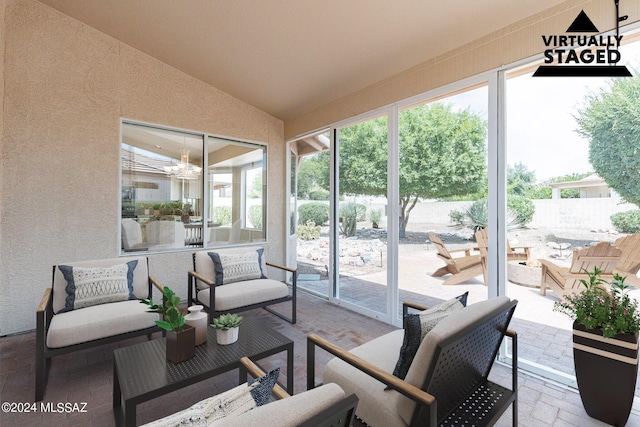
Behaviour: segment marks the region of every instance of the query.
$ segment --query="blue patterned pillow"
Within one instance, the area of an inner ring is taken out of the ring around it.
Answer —
[[[262,268],[262,260],[264,249],[261,248],[256,250],[240,254],[225,254],[214,252],[207,252],[211,258],[214,265],[215,281],[216,286],[242,281],[265,278]]]
[[[399,378],[404,379],[406,376],[417,351],[422,341],[428,332],[436,326],[439,321],[445,318],[454,311],[459,310],[465,307],[467,302],[468,292],[465,293],[428,309],[415,314],[407,314],[405,317],[405,331],[404,340],[400,350],[399,358],[392,374]]]
[[[196,426],[223,427],[229,418],[236,417],[246,412],[269,402],[272,391],[279,375],[279,367],[264,376],[212,397],[203,400],[184,410],[161,419],[144,425],[144,427]]]
[[[134,260],[126,263],[108,267],[83,267],[62,265],[58,266],[67,282],[65,289],[67,296],[65,300],[65,307],[59,312],[66,312],[81,308],[108,303],[137,299],[133,291],[133,273],[139,260]]]

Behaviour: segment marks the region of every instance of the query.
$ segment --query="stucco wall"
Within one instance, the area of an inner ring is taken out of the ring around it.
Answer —
[[[335,101],[285,123],[285,138],[290,139],[302,134],[325,127],[331,124],[461,80],[542,53],[545,47],[540,36],[551,34],[563,34],[582,9],[602,33],[615,28],[615,9],[613,1],[595,0],[570,0],[556,7],[502,29],[457,49],[446,53]],[[628,20],[622,24],[629,25],[640,21],[640,2],[622,1],[620,5],[620,15],[629,15]],[[434,42],[426,39],[425,44]]]
[[[616,198],[586,198],[582,199],[550,199],[532,200],[535,208],[535,213],[531,222],[527,227],[549,229],[614,230],[610,220],[610,216],[619,212],[637,209],[637,206],[627,203],[620,203]],[[471,202],[421,202],[411,212],[411,216],[409,224],[410,229],[414,231],[425,231],[429,224],[450,224],[449,213],[454,210],[463,211],[470,206]]]
[[[4,149],[4,115],[3,111],[4,99],[4,84],[5,40],[4,36],[5,32],[5,8],[6,4],[5,0],[0,0],[0,213],[3,213],[3,199],[1,196],[4,192],[4,164],[5,160]],[[2,220],[0,216],[0,244],[2,241],[3,233]],[[1,250],[0,253],[0,267],[2,264],[3,255]],[[3,278],[0,272],[0,280]]]
[[[4,79],[4,125],[0,236],[0,335],[35,328],[35,312],[44,291],[51,283],[51,265],[70,261],[118,256],[120,117],[268,143],[268,176],[269,184],[268,227],[268,254],[275,262],[284,263],[284,188],[285,166],[282,122],[218,90],[180,72],[34,0],[0,0],[0,7],[7,2],[4,16],[5,42]],[[186,272],[190,267],[190,252],[150,255],[150,271],[162,282],[186,298]]]

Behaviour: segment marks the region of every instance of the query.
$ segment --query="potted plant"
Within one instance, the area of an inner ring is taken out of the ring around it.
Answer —
[[[226,313],[228,314],[223,314],[219,317],[213,320],[211,327],[216,329],[216,335],[217,343],[223,345],[231,344],[237,341],[239,327],[242,322],[243,317],[233,313]]]
[[[166,358],[174,363],[180,363],[189,359],[195,355],[195,329],[189,325],[185,325],[185,317],[179,307],[180,299],[171,289],[165,286],[162,291],[163,293],[163,306],[155,304],[151,299],[141,299],[140,302],[149,306],[148,312],[158,313],[162,315],[162,320],[156,320],[156,325],[166,331]]]
[[[371,209],[369,216],[372,223],[372,228],[376,229],[379,228],[379,224],[382,216],[382,209],[378,208],[374,209]]]
[[[625,426],[632,407],[638,368],[638,332],[640,328],[640,315],[637,302],[629,297],[627,292],[629,287],[624,283],[625,277],[615,274],[610,282],[601,278],[602,270],[594,266],[593,272],[586,271],[589,280],[579,280],[584,288],[581,292],[566,296],[564,300],[555,303],[554,310],[565,314],[574,319],[573,330],[573,344],[575,372],[581,399],[588,415],[612,425]]]

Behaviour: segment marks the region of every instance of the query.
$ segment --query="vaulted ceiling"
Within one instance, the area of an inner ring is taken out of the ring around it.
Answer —
[[[46,4],[157,59],[285,121],[290,120],[341,97],[387,78],[436,56],[563,2],[564,0],[464,0],[446,1],[424,0],[73,0],[39,0]]]

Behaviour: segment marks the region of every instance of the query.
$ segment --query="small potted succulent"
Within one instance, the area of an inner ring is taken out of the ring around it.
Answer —
[[[625,425],[632,407],[638,370],[638,336],[640,328],[640,312],[637,301],[628,295],[629,286],[624,283],[625,278],[617,274],[613,274],[613,280],[607,281],[601,277],[602,271],[596,266],[592,272],[583,269],[588,278],[579,280],[583,289],[555,303],[554,310],[570,316],[573,320],[573,348],[576,377],[581,398],[586,411],[590,416],[612,425]]]
[[[155,304],[151,299],[141,299],[140,302],[149,306],[148,312],[157,313],[162,316],[162,320],[156,320],[156,325],[166,331],[166,358],[174,363],[180,363],[191,358],[195,355],[195,328],[185,324],[185,317],[179,307],[180,299],[172,290],[165,286],[163,289],[163,306]]]
[[[233,313],[226,313],[228,314],[223,314],[219,317],[213,320],[211,327],[216,329],[216,335],[217,343],[223,345],[231,344],[237,341],[239,327],[242,322],[243,318],[237,314]]]

